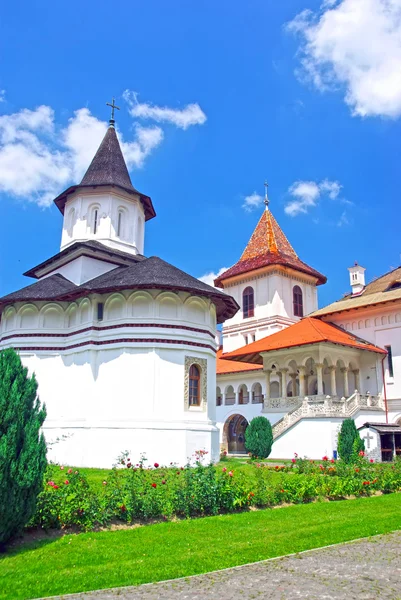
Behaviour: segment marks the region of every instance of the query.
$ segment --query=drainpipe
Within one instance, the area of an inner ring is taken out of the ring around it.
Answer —
[[[386,419],[386,423],[388,423],[388,411],[387,396],[386,391],[385,374],[384,361],[387,357],[387,352],[386,354],[382,360],[382,373],[383,387],[384,397],[385,407]]]

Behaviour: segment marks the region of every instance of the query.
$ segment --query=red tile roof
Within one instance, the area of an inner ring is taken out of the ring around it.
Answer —
[[[265,210],[262,215],[239,261],[232,267],[219,276],[215,281],[216,287],[224,287],[224,281],[231,277],[245,273],[270,265],[282,265],[315,277],[318,285],[322,284],[326,282],[326,277],[300,260],[272,214],[269,210]]]
[[[248,363],[263,364],[263,360],[259,353],[263,352],[267,352],[300,346],[325,342],[375,352],[382,354],[386,354],[385,350],[366,341],[354,335],[331,323],[322,321],[319,319],[311,317],[306,317],[300,321],[276,333],[229,353],[224,354],[222,358],[228,362],[229,360],[242,361]]]
[[[222,349],[219,349],[217,353],[217,361],[216,365],[217,371],[217,375],[229,374],[235,373],[251,371],[259,371],[263,369],[262,365],[235,362],[230,360],[225,360],[221,358],[222,354]]]

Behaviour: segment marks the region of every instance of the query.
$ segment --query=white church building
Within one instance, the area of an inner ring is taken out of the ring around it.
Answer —
[[[110,467],[124,450],[128,450],[136,462],[143,452],[151,462],[185,464],[197,449],[206,449],[213,460],[219,459],[219,431],[216,425],[215,391],[216,387],[216,325],[233,316],[239,307],[230,296],[194,278],[155,256],[147,258],[143,255],[145,222],[156,216],[151,199],[133,187],[112,122],[81,183],[70,187],[54,200],[63,215],[63,225],[60,252],[28,271],[26,275],[37,280],[33,284],[0,299],[1,322],[0,348],[12,347],[18,350],[23,362],[38,378],[40,398],[48,410],[43,432],[50,444],[49,459],[71,465]]]
[[[356,265],[350,269],[351,293],[323,309],[318,309],[317,289],[327,278],[300,260],[267,206],[240,260],[217,279],[213,288],[156,257],[144,257],[145,223],[156,215],[151,199],[133,187],[111,119],[106,135],[80,184],[69,187],[53,201],[64,216],[60,251],[24,274],[36,282],[0,299],[0,349],[14,347],[38,380],[40,397],[48,409],[44,428],[51,460],[78,466],[110,467],[125,449],[135,463],[144,453],[150,462],[185,464],[196,450],[205,449],[216,462],[222,449],[235,454],[245,452],[244,433],[251,418],[262,414],[272,422],[274,438],[273,458],[291,458],[295,452],[314,458],[336,455],[338,430],[344,417],[354,418],[374,458],[388,460],[401,452],[401,313],[401,267],[366,285],[363,268]],[[222,347],[218,346],[217,325],[223,322]]]
[[[273,424],[274,443],[271,457],[290,458],[296,453],[313,458],[337,456],[337,434],[344,418],[353,418],[361,429],[367,452],[377,459],[389,460],[401,453],[401,437],[396,434],[390,439],[390,433],[401,432],[401,268],[395,269],[365,286],[365,269],[356,264],[349,269],[351,290],[345,297],[319,310],[317,300],[317,286],[325,284],[326,278],[300,260],[271,213],[266,195],[264,212],[240,260],[231,268],[219,276],[214,283],[235,298],[241,308],[233,317],[225,321],[222,331],[222,346],[218,352],[216,402],[222,448],[233,454],[245,452],[244,433],[249,421],[256,416],[263,415]],[[370,448],[369,428],[382,431],[383,452],[379,443]],[[383,433],[390,426],[388,437]]]

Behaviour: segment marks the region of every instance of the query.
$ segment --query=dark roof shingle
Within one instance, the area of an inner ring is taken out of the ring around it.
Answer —
[[[56,300],[80,288],[67,279],[62,275],[58,273],[42,279],[15,292],[9,294],[0,298],[0,304],[5,304],[18,301],[25,301]]]

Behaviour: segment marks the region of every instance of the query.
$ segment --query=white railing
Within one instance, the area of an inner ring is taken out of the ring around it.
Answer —
[[[348,398],[343,398],[324,396],[305,397],[301,402],[299,398],[287,398],[282,400],[298,400],[298,404],[281,419],[272,426],[274,440],[297,422],[304,418],[331,417],[335,416],[340,417],[351,417],[360,409],[372,408],[375,410],[384,410],[384,402],[380,396],[373,396],[369,394],[362,394],[355,392]],[[264,412],[268,412],[268,407],[265,402]]]

